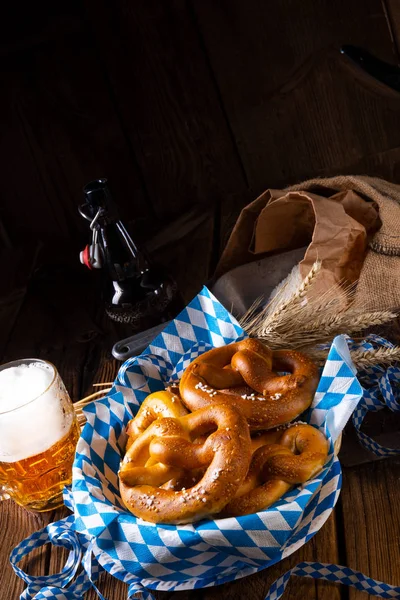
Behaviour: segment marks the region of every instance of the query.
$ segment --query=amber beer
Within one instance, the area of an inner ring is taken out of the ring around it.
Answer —
[[[53,509],[62,504],[62,492],[65,485],[71,483],[72,469],[76,446],[80,432],[71,400],[55,367],[50,363],[36,359],[23,360],[0,366],[0,493],[3,499],[10,497],[19,504],[31,510],[41,511]]]

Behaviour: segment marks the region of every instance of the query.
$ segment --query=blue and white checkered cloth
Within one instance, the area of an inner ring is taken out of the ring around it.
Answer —
[[[359,378],[364,388],[363,397],[353,414],[352,419],[354,425],[360,442],[366,449],[378,456],[384,457],[400,455],[400,448],[394,449],[385,447],[379,444],[370,437],[360,430],[364,418],[368,411],[376,412],[386,408],[393,412],[400,412],[400,368],[397,366],[390,366],[387,368],[376,366],[366,368],[359,373]],[[362,348],[367,351],[381,347],[391,348],[394,345],[378,335],[369,335],[362,343],[355,345],[358,348]],[[350,341],[350,347],[354,344]]]
[[[333,341],[312,406],[302,418],[325,432],[330,442],[330,453],[325,467],[316,478],[292,490],[268,510],[242,517],[210,520],[188,525],[158,525],[142,521],[125,510],[119,493],[117,473],[126,442],[125,426],[147,395],[178,379],[191,360],[212,347],[218,347],[245,337],[245,333],[236,321],[207,289],[201,292],[140,356],[130,359],[122,365],[111,393],[105,398],[89,405],[86,410],[87,423],[79,441],[74,465],[72,490],[65,491],[65,502],[74,514],[38,532],[20,544],[10,556],[14,571],[29,585],[20,598],[24,600],[48,598],[55,600],[78,600],[91,586],[96,589],[95,582],[102,568],[128,584],[128,599],[139,593],[145,599],[153,598],[149,590],[175,591],[217,585],[255,573],[287,557],[304,544],[319,530],[329,516],[338,498],[341,485],[340,464],[333,451],[333,444],[359,403],[363,390],[356,377],[345,337],[340,335]],[[302,563],[275,583],[267,596],[268,600],[279,599],[291,574],[311,576],[343,581],[374,594],[379,587],[392,595],[383,597],[400,598],[399,589],[371,580],[345,567],[315,563]],[[48,541],[69,547],[71,551],[66,565],[60,574],[36,578],[24,574],[16,565],[23,556]]]

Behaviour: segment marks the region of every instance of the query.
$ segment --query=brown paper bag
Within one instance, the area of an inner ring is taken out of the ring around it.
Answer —
[[[347,194],[349,189],[370,200],[370,205],[374,204],[379,207],[379,213],[381,226],[369,239],[368,248],[357,286],[355,295],[354,304],[364,309],[377,310],[399,310],[400,304],[400,186],[382,179],[364,176],[353,176],[340,176],[324,179],[316,179],[307,181],[292,187],[291,190],[319,190],[319,193],[330,195],[332,190],[342,190],[341,194]]]
[[[375,206],[350,190],[327,198],[311,192],[268,190],[242,211],[216,269],[216,278],[233,268],[264,256],[307,246],[304,257],[300,264],[300,273],[302,277],[306,276],[315,260],[319,259],[322,263],[322,270],[315,287],[315,293],[320,293],[340,281],[352,283],[359,277],[366,250],[368,237],[379,225],[379,218]]]

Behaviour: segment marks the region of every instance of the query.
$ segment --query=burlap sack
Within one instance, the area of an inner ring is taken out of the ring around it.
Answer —
[[[217,266],[214,277],[217,279],[240,266],[267,256],[278,256],[284,252],[306,247],[305,253],[299,263],[299,276],[306,277],[317,258],[322,264],[320,276],[313,288],[313,293],[321,294],[340,282],[351,285],[358,279],[367,249],[367,241],[380,225],[377,203],[367,201],[353,191],[336,192],[332,191],[326,196],[301,190],[295,191],[268,189],[250,204],[243,209],[235,225]]]
[[[367,199],[375,202],[379,207],[379,215],[382,223],[381,227],[368,242],[368,248],[360,275],[356,291],[355,304],[371,310],[396,309],[400,308],[400,186],[381,179],[364,176],[338,176],[330,178],[314,179],[289,187],[287,191],[311,190],[321,195],[329,191],[328,196],[330,196],[332,190],[341,191],[353,190]]]

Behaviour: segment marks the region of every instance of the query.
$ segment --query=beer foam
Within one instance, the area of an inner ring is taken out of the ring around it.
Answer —
[[[67,434],[72,422],[72,414],[65,413],[65,400],[61,399],[65,394],[65,390],[56,384],[49,388],[54,376],[54,369],[49,365],[40,362],[10,367],[0,372],[0,461],[7,462],[15,462],[42,453]]]
[[[49,365],[37,362],[38,363],[28,363],[10,367],[0,371],[0,413],[15,409],[29,402],[42,394],[49,386],[54,376],[54,369]]]

